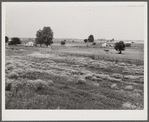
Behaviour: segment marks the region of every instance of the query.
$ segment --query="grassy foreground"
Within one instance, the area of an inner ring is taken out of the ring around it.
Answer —
[[[73,56],[61,54],[56,54],[51,52],[50,48],[30,47],[23,47],[11,46],[6,48],[5,79],[6,77],[5,86],[5,108],[8,109],[101,109],[99,110],[106,109],[116,110],[125,109],[143,109],[144,97],[144,70],[143,65],[138,65],[120,62],[116,63],[115,61],[93,60],[87,57]]]

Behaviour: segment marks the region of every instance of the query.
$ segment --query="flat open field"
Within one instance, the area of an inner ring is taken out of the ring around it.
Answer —
[[[129,109],[144,109],[144,65],[142,64],[133,63],[111,60],[110,61],[101,59],[97,60],[81,55],[69,55],[61,52],[83,53],[83,54],[87,53],[97,54],[100,56],[105,56],[117,59],[118,58],[124,58],[138,60],[143,60],[143,49],[132,48],[126,49],[122,55],[117,54],[117,53],[113,48],[109,48],[110,52],[109,53],[105,53],[103,48],[88,47],[69,46],[71,45],[62,46],[54,44],[51,51],[51,47],[46,48],[36,47],[6,46],[5,69],[6,76],[5,87],[5,108],[8,109],[97,109],[104,110],[108,109],[112,110]]]

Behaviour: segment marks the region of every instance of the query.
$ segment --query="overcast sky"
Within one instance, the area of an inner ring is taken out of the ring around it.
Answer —
[[[101,4],[101,2],[58,2],[38,3],[31,2],[29,3],[21,3],[5,4],[6,6],[5,14],[6,20],[5,19],[6,25],[6,35],[9,37],[36,37],[37,30],[41,29],[45,26],[50,26],[54,33],[54,38],[78,38],[83,39],[87,38],[90,34],[94,35],[95,39],[103,38],[110,39],[115,38],[113,39],[132,40],[144,40],[145,18],[145,9],[144,4],[139,3],[135,4],[119,4],[113,3],[111,4],[107,2]]]

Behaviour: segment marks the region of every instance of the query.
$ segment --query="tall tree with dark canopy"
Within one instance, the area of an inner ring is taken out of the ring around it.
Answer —
[[[123,41],[121,41],[116,43],[115,44],[114,48],[117,52],[118,50],[120,55],[124,49],[125,51],[125,45]]]
[[[40,47],[42,43],[43,45],[42,36],[42,30],[40,28],[36,33],[35,45],[36,44],[40,44]]]
[[[89,43],[90,42],[94,42],[94,36],[92,35],[91,34],[88,38]]]
[[[9,39],[6,35],[5,38],[5,43],[7,43]]]
[[[21,44],[20,38],[16,37],[14,37],[11,39],[12,40],[8,42],[8,45],[12,45]]]
[[[48,45],[52,45],[53,43],[53,32],[51,28],[49,27],[44,27],[43,30],[41,30],[37,31],[36,36],[35,44],[36,42],[36,44],[40,44],[40,47],[43,43],[44,44],[48,47]],[[52,46],[51,47],[52,49]]]

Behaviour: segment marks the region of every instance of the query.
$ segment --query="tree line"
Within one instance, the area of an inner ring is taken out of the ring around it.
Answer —
[[[35,44],[36,47],[38,43],[41,47],[42,44],[44,44],[48,47],[49,44],[52,48],[53,40],[54,33],[51,28],[52,27],[43,27],[43,29],[39,29],[36,33]],[[8,43],[8,45],[12,45],[21,44],[20,38],[16,37],[11,38],[11,41],[9,41],[9,39],[6,35],[5,38],[5,43]],[[125,45],[123,41],[121,41],[116,43],[115,44],[114,48],[117,52],[118,50],[120,55],[122,51],[125,50]],[[88,43],[93,43],[93,45],[97,45],[96,44],[94,41],[94,37],[95,36],[91,35],[86,39],[84,39],[84,42],[87,43],[87,47],[88,47]],[[66,41],[66,40],[62,41],[61,40],[61,45],[65,45]]]

